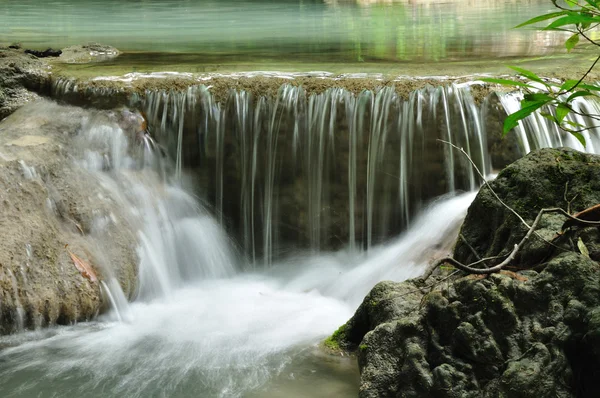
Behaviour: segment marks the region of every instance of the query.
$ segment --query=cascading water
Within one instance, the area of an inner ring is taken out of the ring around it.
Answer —
[[[582,151],[593,153],[600,153],[600,129],[597,127],[592,127],[597,125],[594,120],[583,115],[597,115],[600,111],[600,104],[595,100],[575,99],[572,104],[574,112],[568,115],[565,120],[583,126],[589,126],[586,130],[580,133],[585,138],[586,146],[584,147],[573,135],[560,130],[555,124],[542,116],[538,113],[533,114],[521,121],[515,129],[516,134],[522,147],[523,152],[527,153],[535,149],[547,147],[570,147]],[[519,111],[522,98],[522,94],[518,93],[512,93],[500,96],[501,102],[508,114]],[[554,112],[550,109],[545,109],[546,112]]]
[[[123,396],[237,397],[349,396],[356,395],[356,368],[336,361],[333,366],[318,358],[311,347],[345,321],[377,280],[401,280],[418,275],[433,258],[446,254],[473,195],[452,193],[423,208],[428,198],[451,191],[475,189],[478,180],[458,156],[436,140],[443,139],[465,148],[484,172],[492,170],[485,133],[489,115],[476,105],[468,87],[427,88],[413,92],[405,101],[391,88],[354,95],[343,89],[331,89],[321,94],[307,94],[303,89],[284,85],[275,99],[256,98],[245,92],[232,92],[225,104],[217,102],[206,87],[192,87],[183,94],[172,92],[146,92],[145,107],[155,138],[174,156],[172,164],[149,136],[126,137],[124,132],[112,124],[88,123],[79,136],[82,165],[92,170],[139,222],[139,290],[136,302],[127,305],[113,278],[104,286],[116,309],[99,322],[6,337],[0,340],[0,381],[7,396],[26,397],[45,391],[48,395]],[[558,131],[533,125],[528,119],[519,132],[521,151],[568,142]],[[216,221],[182,185],[188,171],[214,189],[210,198],[216,209]],[[318,252],[337,224],[334,213],[343,207],[348,249],[335,253]],[[237,213],[246,257],[239,254],[218,223],[226,224]],[[281,259],[285,241],[301,236],[305,239],[307,249]],[[397,226],[409,224],[407,231],[384,245],[376,244]],[[303,227],[294,234],[284,228],[289,215]],[[437,176],[440,185],[432,188],[420,183]],[[272,266],[265,269],[253,266],[261,256]],[[506,95],[500,99],[508,109],[517,99]],[[547,138],[538,138],[530,129],[540,129]]]
[[[465,148],[485,173],[490,169],[485,140],[485,130],[470,90],[466,86],[430,87],[412,92],[405,101],[392,86],[375,92],[365,91],[357,95],[343,88],[332,88],[320,94],[310,94],[300,87],[283,85],[275,98],[256,97],[244,91],[231,91],[225,103],[217,103],[206,86],[191,87],[183,92],[150,91],[145,94],[143,107],[157,139],[168,147],[179,169],[184,165],[203,174],[217,215],[226,219],[238,233],[246,254],[256,262],[260,257],[269,264],[292,244],[314,251],[346,246],[351,249],[370,248],[405,229],[423,202],[447,192],[475,189],[478,183],[473,170],[449,148],[436,141],[442,139]]]
[[[350,396],[356,394],[356,368],[338,361],[333,365],[317,359],[311,347],[345,321],[375,282],[384,278],[400,280],[417,275],[431,258],[447,251],[451,238],[474,195],[468,194],[442,199],[414,223],[414,227],[389,245],[375,247],[368,253],[309,254],[274,263],[269,269],[243,272],[249,267],[235,255],[234,247],[217,223],[180,185],[179,170],[151,149],[156,145],[146,136],[129,136],[118,126],[89,118],[75,141],[82,148],[79,165],[95,172],[100,184],[115,194],[119,201],[139,223],[139,298],[128,306],[121,301],[118,286],[111,279],[103,285],[118,308],[99,322],[14,335],[0,339],[0,380],[4,394],[16,397],[69,395],[95,397],[201,396],[205,397],[278,396]]]
[[[207,86],[195,86],[183,91],[148,91],[143,99],[143,106],[158,140],[168,146],[179,167],[196,168],[204,177],[206,191],[214,193],[208,200],[214,204],[219,218],[229,223],[230,231],[237,233],[247,255],[255,262],[262,257],[267,264],[294,246],[318,251],[333,248],[368,249],[405,229],[422,203],[442,194],[475,189],[480,180],[466,159],[441,140],[463,147],[484,174],[491,173],[494,148],[488,142],[488,136],[499,135],[503,116],[490,117],[489,108],[499,100],[491,96],[477,104],[469,84],[456,84],[445,87],[426,87],[412,92],[404,100],[393,87],[385,87],[376,92],[366,90],[357,95],[343,88],[331,88],[320,94],[310,94],[300,87],[283,85],[274,98],[256,97],[245,91],[230,91],[225,101],[218,104]],[[516,131],[518,147],[512,161],[536,148],[566,146],[585,150],[577,140],[539,115],[534,115],[521,122]],[[519,109],[519,96],[512,94],[498,95],[501,106],[509,114]],[[599,130],[593,129],[585,133],[588,143],[586,150],[594,152],[599,146]],[[574,106],[597,113],[597,102],[579,99]],[[577,115],[572,121],[591,126],[590,121]]]

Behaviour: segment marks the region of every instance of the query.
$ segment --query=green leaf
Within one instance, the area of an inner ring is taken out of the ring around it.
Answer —
[[[558,12],[555,12],[537,16],[526,21],[514,27],[518,28],[540,22],[560,16],[567,14],[567,11],[562,11]]]
[[[596,23],[600,22],[600,17],[591,17],[575,13],[569,13],[566,16],[559,18],[543,29],[546,30],[550,30],[558,28],[567,25],[574,25],[586,23]]]
[[[556,111],[556,118],[559,124],[563,121],[566,116],[571,112],[571,109],[564,104],[563,105],[562,103],[557,106]]]
[[[583,91],[578,91],[570,95],[565,102],[569,103],[570,102],[574,99],[580,97],[592,96],[596,96],[597,98],[597,95],[588,91],[587,91],[581,90]]]
[[[554,123],[558,123],[558,122],[555,116],[549,113],[545,112],[540,112],[540,115],[545,118],[549,120]]]
[[[573,7],[577,6],[577,1],[575,0],[565,0],[565,1],[569,6]]]
[[[586,4],[587,3],[594,7],[598,8],[598,2],[594,0],[586,0]]]
[[[600,91],[600,86],[595,85],[591,84],[582,83],[578,85],[579,88],[587,90],[596,91]]]
[[[528,78],[531,80],[545,84],[545,83],[539,76],[532,72],[528,70],[518,67],[514,66],[510,66],[508,67],[514,70],[523,76]]]
[[[530,102],[537,102],[544,101],[548,102],[554,99],[549,95],[545,93],[529,93],[524,95],[524,97],[523,101]]]
[[[566,120],[563,122],[571,126],[579,128],[585,128],[585,126],[579,123],[567,120]]]
[[[572,130],[571,134],[577,138],[580,143],[585,147],[586,147],[586,143],[585,138],[582,134],[578,132],[573,132]]]
[[[523,82],[510,80],[508,79],[486,78],[482,78],[481,80],[488,83],[492,83],[499,84],[507,86],[526,87],[531,88],[531,86]]]
[[[581,254],[586,257],[589,258],[590,258],[589,253],[589,251],[584,243],[581,238],[582,237],[579,237],[577,243],[578,248]],[[585,144],[584,145],[585,147]]]
[[[560,88],[562,90],[569,91],[573,89],[574,87],[578,85],[579,81],[580,80],[566,80]]]
[[[579,41],[580,37],[578,33],[575,34],[574,34],[565,42],[565,46],[568,52],[569,52],[576,46]]]
[[[554,100],[554,98],[544,93],[529,93],[524,95],[524,99],[520,103],[521,109],[526,108],[532,105],[535,105],[539,103],[546,104]]]
[[[519,121],[523,119],[528,116],[547,103],[546,101],[540,101],[523,108],[516,112],[511,114],[505,119],[503,129],[503,133],[505,134],[513,128],[517,126]]]

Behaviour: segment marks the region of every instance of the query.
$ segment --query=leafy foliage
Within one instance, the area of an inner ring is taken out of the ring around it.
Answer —
[[[584,83],[585,79],[600,60],[600,54],[584,75],[578,80],[568,80],[560,84],[542,78],[533,72],[519,67],[511,67],[523,80],[515,80],[491,78],[481,79],[487,82],[518,88],[524,92],[520,110],[508,116],[505,120],[503,130],[505,134],[518,125],[519,121],[536,112],[560,126],[564,130],[570,132],[585,146],[585,139],[581,133],[591,127],[581,125],[570,120],[566,117],[571,114],[584,116],[600,123],[600,115],[587,114],[575,107],[573,102],[580,97],[598,97],[600,93],[600,85]],[[566,51],[570,52],[582,39],[600,48],[600,43],[593,40],[589,34],[590,30],[595,29],[600,25],[600,0],[564,0],[564,5],[557,0],[551,1],[559,11],[537,16],[520,24],[517,28],[533,25],[543,22],[548,24],[540,29],[570,32],[570,36],[565,42]]]

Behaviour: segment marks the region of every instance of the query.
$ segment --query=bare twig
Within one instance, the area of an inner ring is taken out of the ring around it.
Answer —
[[[568,200],[567,197],[569,182],[568,180],[565,185],[565,189],[564,194],[563,196],[565,201],[567,204],[567,208],[566,212],[569,214],[571,214],[571,205],[573,201],[577,198],[579,194],[575,194],[572,199]]]
[[[485,275],[497,272],[501,270],[513,261],[519,251],[535,231],[543,215],[547,213],[559,213],[576,222],[575,226],[600,226],[600,221],[593,221],[583,220],[571,215],[561,208],[545,208],[540,210],[533,223],[526,234],[517,245],[516,243],[512,250],[504,261],[490,268],[474,268],[473,266],[490,259],[483,259],[470,264],[466,265],[451,257],[446,257],[438,260],[431,265],[421,277],[425,281],[429,278],[436,268],[443,264],[449,264],[465,272],[473,274],[481,274]]]
[[[464,149],[444,140],[439,140],[458,150],[466,157],[472,166],[483,180],[484,183],[493,195],[502,205],[516,216],[528,229],[527,233],[513,248],[503,261],[489,268],[474,268],[474,266],[503,256],[488,258],[484,258],[472,263],[466,265],[451,257],[447,257],[437,260],[429,266],[421,278],[425,282],[437,268],[443,264],[449,264],[465,272],[473,274],[487,275],[498,272],[508,265],[515,259],[518,252],[529,239],[533,233],[547,243],[555,247],[560,248],[552,242],[548,241],[535,232],[535,230],[540,222],[543,215],[547,213],[559,213],[563,215],[574,222],[568,227],[579,226],[600,226],[600,221],[590,221],[581,219],[573,216],[563,209],[559,208],[545,208],[540,210],[531,226],[512,208],[505,203],[497,194],[485,178],[482,173],[469,155]],[[465,239],[461,234],[460,236],[477,258],[478,256],[475,250]],[[568,188],[568,181],[565,186],[565,191],[563,195],[566,201],[566,195]],[[569,208],[571,201],[567,201]]]
[[[483,174],[467,152],[463,148],[459,147],[452,143],[441,139],[439,141],[449,145],[464,154],[472,166],[476,171],[483,181],[486,186],[491,192],[496,199],[506,208],[514,214],[523,224],[525,226],[529,229],[532,228],[517,212],[505,203],[500,198],[492,188]]]
[[[462,233],[461,234],[460,232],[459,237],[463,242],[471,251],[475,257],[479,260],[481,260],[481,258],[477,252],[473,247],[466,239]]]
[[[566,93],[571,92],[581,84],[585,78],[589,75],[596,65],[600,60],[600,55],[599,55],[588,69],[577,82],[575,85],[565,92]],[[582,30],[578,28],[578,31],[580,35],[581,35],[587,40],[591,42],[598,47],[598,43],[595,42],[588,38]]]

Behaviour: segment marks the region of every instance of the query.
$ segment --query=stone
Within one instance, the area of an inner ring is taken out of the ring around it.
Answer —
[[[550,250],[541,244],[525,246],[514,266],[536,268],[515,272],[504,272],[486,276],[470,275],[460,277],[426,294],[420,293],[418,281],[383,282],[375,286],[346,325],[340,346],[355,350],[361,374],[360,397],[532,397],[545,396],[590,398],[600,396],[598,380],[600,363],[600,265],[573,246],[562,243],[564,250]],[[491,185],[505,203],[515,208],[530,224],[542,207],[572,206],[571,211],[578,211],[600,202],[600,157],[566,149],[543,149],[535,152],[507,167]],[[462,233],[481,257],[502,253],[527,232],[519,220],[484,187],[477,196],[462,227]],[[559,233],[565,217],[552,214],[541,226],[543,236],[550,237]],[[596,248],[599,242],[596,228],[574,231],[576,239],[582,238],[586,245]],[[465,263],[471,261],[473,254],[458,241],[455,256]],[[389,297],[388,305],[378,304]]]
[[[77,270],[70,255],[70,251],[93,267],[102,280],[114,275],[129,299],[136,295],[137,277],[137,234],[129,214],[116,203],[122,203],[90,173],[75,162],[78,148],[73,138],[82,127],[83,121],[102,117],[110,121],[110,116],[98,111],[87,111],[79,108],[65,107],[41,100],[19,109],[0,123],[0,228],[3,232],[0,242],[0,335],[58,324],[66,324],[93,319],[108,306],[98,283],[92,283]],[[94,228],[95,220],[110,219],[102,229]]]
[[[577,212],[600,203],[600,156],[582,153],[572,149],[560,148],[535,151],[506,167],[490,185],[494,191],[507,205],[515,210],[527,223],[531,224],[541,209],[557,207],[570,208],[571,212]],[[457,242],[454,255],[457,260],[466,264],[475,261],[475,256],[469,245],[482,257],[495,256],[508,253],[523,236],[527,229],[515,215],[498,201],[486,186],[480,189],[477,197],[469,209],[461,230],[465,240]],[[545,258],[550,251],[551,246],[534,236],[519,256],[518,261],[524,264],[533,264]],[[550,241],[558,235],[565,220],[564,216],[556,215],[545,215],[537,233]],[[598,241],[587,240],[586,244],[591,252],[597,249]]]
[[[59,50],[49,48],[43,51],[35,50],[28,49],[24,50],[24,53],[33,55],[34,56],[38,58],[57,57],[61,55],[62,51],[58,49]]]
[[[33,56],[14,49],[0,49],[0,121],[4,118],[26,103],[39,99],[39,93],[47,92],[49,89],[49,84],[50,76],[48,66],[44,61],[38,59]]]

